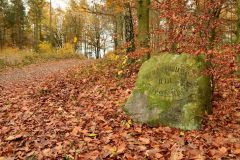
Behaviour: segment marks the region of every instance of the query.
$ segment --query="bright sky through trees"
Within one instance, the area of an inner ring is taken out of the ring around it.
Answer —
[[[54,8],[60,7],[61,8],[65,8],[67,6],[68,0],[52,0],[52,4]],[[47,0],[49,1],[51,0]]]
[[[59,7],[63,9],[66,8],[69,0],[52,0],[52,4],[54,8],[59,8]],[[88,0],[88,1],[90,4],[94,2],[99,2],[99,0]],[[46,0],[49,1],[51,0]]]

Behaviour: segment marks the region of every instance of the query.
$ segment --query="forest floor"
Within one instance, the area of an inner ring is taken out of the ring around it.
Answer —
[[[31,66],[21,69],[16,69],[5,71],[0,77],[1,81],[0,92],[0,160],[13,159],[24,159],[28,160],[43,159],[64,159],[68,160],[75,159],[85,160],[92,159],[96,160],[107,159],[135,159],[139,160],[146,159],[168,159],[172,160],[189,159],[196,159],[200,160],[209,159],[240,159],[240,135],[239,114],[240,108],[239,103],[231,103],[232,106],[213,105],[213,114],[205,117],[202,128],[198,131],[183,131],[167,127],[157,127],[153,128],[143,125],[133,123],[127,115],[123,112],[121,107],[129,96],[134,85],[139,66],[130,66],[124,70],[123,76],[118,77],[119,68],[115,66],[116,62],[109,62],[101,61],[94,62],[86,60],[81,61],[69,60],[63,61]],[[15,77],[15,73],[23,74]],[[240,99],[235,99],[236,102],[240,102]]]

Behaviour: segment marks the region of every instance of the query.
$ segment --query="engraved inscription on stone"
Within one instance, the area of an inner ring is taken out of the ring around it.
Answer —
[[[162,99],[166,99],[170,98],[176,100],[180,100],[185,98],[191,95],[192,93],[191,89],[194,84],[191,80],[188,79],[194,74],[189,72],[186,66],[185,67],[179,66],[174,66],[167,64],[166,65],[162,65],[158,67],[151,72],[147,73],[145,76],[148,80],[143,86],[145,91],[148,92],[152,93],[158,96]],[[150,78],[153,81],[149,81]]]

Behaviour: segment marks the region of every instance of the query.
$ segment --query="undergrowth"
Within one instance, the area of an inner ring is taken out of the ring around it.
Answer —
[[[45,44],[42,44],[38,47],[40,47],[40,51],[41,52],[37,53],[32,50],[28,49],[24,49],[20,50],[16,48],[8,48],[1,50],[0,51],[0,71],[8,67],[20,67],[31,64],[35,63],[48,61],[55,60],[68,59],[75,58],[84,59],[84,57],[85,56],[74,53],[74,52],[71,46],[67,44],[64,48],[61,48],[57,50],[51,48]]]

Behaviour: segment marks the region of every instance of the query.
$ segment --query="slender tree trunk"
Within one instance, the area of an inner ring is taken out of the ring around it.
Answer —
[[[39,40],[42,41],[43,41],[42,28],[42,21],[40,20],[39,24],[38,22],[39,26]]]
[[[87,58],[88,55],[87,54],[87,45],[86,34],[84,37],[84,54]]]
[[[3,45],[3,35],[4,21],[4,16],[3,7],[0,7],[0,48],[2,51]],[[2,1],[1,4],[2,5],[3,5]]]
[[[39,51],[39,39],[40,35],[39,26],[39,21],[37,16],[35,17],[34,32],[34,42],[33,47],[36,53],[37,52]]]
[[[3,34],[1,26],[0,27],[0,48],[2,51],[3,47]]]
[[[134,33],[133,20],[131,8],[130,3],[126,3],[125,6],[125,12],[126,12],[124,17],[125,25],[125,35],[126,43],[128,43],[127,52],[127,53],[135,51],[135,48]]]
[[[5,40],[6,42],[6,30],[5,25],[4,23],[3,32],[3,39],[2,37],[3,47],[4,47],[6,43]]]
[[[117,27],[118,23],[117,25],[117,20],[113,20],[115,24],[113,38],[114,36],[114,49],[117,50],[118,48],[117,35]]]
[[[169,23],[169,34],[168,38],[169,40],[174,37],[174,24],[172,20],[173,19],[168,19]],[[176,53],[177,51],[177,46],[176,41],[175,43],[174,41],[170,43],[170,52],[172,53]],[[172,6],[172,2],[170,0],[169,5],[169,9],[172,10],[175,8]]]
[[[115,44],[116,42],[115,46],[116,44],[116,49],[119,49],[123,44],[123,17],[121,13],[118,13],[116,16],[116,40]]]
[[[22,42],[23,44],[22,40],[23,32],[22,26],[23,24],[22,23],[24,22],[21,22],[21,18],[19,14],[17,18],[18,19],[17,22],[17,45],[19,49],[22,49],[22,44],[23,46]]]
[[[49,4],[50,2],[50,7],[49,5],[50,9],[49,7],[50,14],[49,17],[50,15],[49,19],[50,18],[49,24],[49,28],[50,36],[49,34],[50,38],[50,44],[53,46],[54,45],[53,40],[54,40],[53,35],[52,31],[53,33],[52,24],[52,0],[50,0]]]
[[[0,23],[0,48],[3,49],[4,43],[4,27],[5,29],[4,25],[5,27],[4,20],[1,21],[3,21],[1,25]]]
[[[174,22],[173,24],[172,20],[170,20],[169,25],[169,39],[171,39],[171,37],[175,36],[173,35],[174,33]],[[177,44],[175,42],[171,42],[170,45],[170,52],[172,53],[176,53],[177,51]]]
[[[100,57],[100,36],[97,32],[96,39],[97,39],[96,50],[96,59],[99,59]]]

